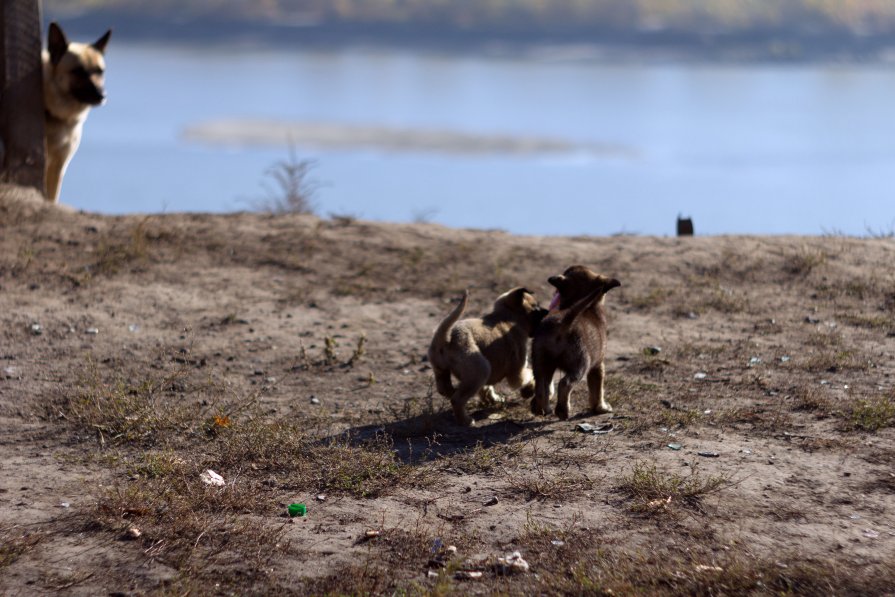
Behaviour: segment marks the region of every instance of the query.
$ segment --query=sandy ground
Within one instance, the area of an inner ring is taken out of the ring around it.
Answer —
[[[892,594],[895,578],[895,240],[830,237],[594,238],[517,237],[501,232],[259,214],[108,217],[51,209],[7,196],[0,205],[0,588],[2,594],[377,594],[408,593],[643,594]],[[606,297],[609,326],[607,398],[616,409],[612,415],[588,416],[583,387],[573,393],[573,420],[533,416],[517,395],[503,408],[472,408],[477,425],[467,430],[453,425],[446,400],[435,394],[425,355],[432,331],[465,287],[471,290],[470,313],[483,313],[500,293],[515,285],[527,285],[545,305],[552,293],[545,279],[578,262],[619,279],[624,285]],[[514,572],[496,559],[516,551],[530,566]],[[223,475],[225,487],[206,486],[198,477],[208,467]],[[584,434],[575,427],[582,422],[612,428],[603,435]],[[285,505],[307,503],[308,516],[289,519]]]

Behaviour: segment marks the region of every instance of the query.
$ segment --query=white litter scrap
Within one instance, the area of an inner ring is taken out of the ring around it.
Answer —
[[[670,495],[666,498],[660,498],[652,500],[645,505],[646,510],[666,509],[671,502],[672,498]]]
[[[497,569],[498,573],[505,574],[519,573],[528,572],[530,567],[528,563],[523,559],[521,554],[518,550],[507,556],[506,557],[498,558]]]
[[[200,475],[201,480],[207,485],[218,486],[225,486],[225,481],[223,477],[211,469],[207,469],[202,473]]]

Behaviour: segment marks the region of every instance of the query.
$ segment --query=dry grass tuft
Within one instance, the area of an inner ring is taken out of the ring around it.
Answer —
[[[895,427],[895,400],[889,396],[857,400],[851,407],[849,415],[846,421],[846,428],[850,429],[873,432],[888,427]]]
[[[194,433],[201,424],[201,408],[197,401],[189,402],[183,399],[180,390],[188,374],[187,368],[179,367],[167,373],[151,374],[145,377],[128,377],[123,373],[117,373],[105,378],[96,362],[91,359],[87,363],[84,373],[70,393],[64,396],[60,407],[62,416],[79,431],[96,437],[101,445],[114,444],[154,445],[171,436]]]
[[[279,544],[285,523],[275,523],[257,516],[262,513],[271,516],[275,511],[260,485],[248,479],[233,478],[223,487],[205,485],[199,477],[202,467],[192,464],[181,463],[162,477],[143,478],[116,485],[100,496],[94,515],[94,524],[122,538],[133,538],[133,528],[139,531],[138,539],[148,555],[178,569],[189,569],[194,575],[238,562],[246,567],[250,576],[260,575],[273,556],[286,551],[287,546]]]
[[[443,470],[447,468],[471,474],[499,472],[516,466],[523,453],[524,444],[520,442],[504,443],[486,447],[480,440],[474,447],[454,454],[439,461],[439,467]]]
[[[634,309],[643,311],[654,309],[666,303],[675,293],[673,289],[655,286],[647,290],[646,293],[637,295],[631,297],[628,302]]]
[[[633,501],[631,511],[647,514],[656,514],[669,511],[678,504],[691,509],[701,510],[701,499],[731,485],[730,479],[724,475],[704,477],[695,466],[687,477],[669,472],[661,471],[653,464],[636,463],[630,474],[622,478],[616,489]]]
[[[45,539],[45,534],[41,532],[26,532],[14,527],[7,529],[0,529],[0,569],[7,567],[17,561],[21,556],[35,547]]]
[[[513,493],[520,495],[525,501],[568,500],[586,493],[594,489],[597,482],[582,473],[572,473],[567,470],[555,472],[548,472],[539,468],[535,475],[527,475],[523,474],[511,477],[509,481]]]
[[[702,554],[678,549],[657,549],[630,553],[612,549],[602,548],[587,553],[573,555],[567,565],[560,568],[551,568],[543,573],[542,584],[555,594],[624,595],[792,595],[844,594],[855,595],[885,593],[895,577],[895,572],[883,566],[865,567],[858,571],[804,558],[797,554],[777,554],[771,559],[757,558],[741,551]]]
[[[118,273],[126,267],[134,265],[147,259],[149,255],[150,237],[148,229],[148,217],[139,221],[128,230],[121,239],[117,233],[109,233],[97,246],[93,262],[86,267],[89,274],[110,276]]]
[[[798,251],[786,257],[783,264],[783,271],[793,276],[807,276],[813,271],[825,265],[828,259],[828,255],[822,250],[810,248],[806,246],[802,246]]]

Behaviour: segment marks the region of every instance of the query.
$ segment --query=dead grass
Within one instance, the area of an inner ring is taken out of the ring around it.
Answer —
[[[552,471],[539,467],[535,473],[531,474],[522,473],[511,477],[509,481],[512,494],[521,496],[526,502],[551,500],[564,501],[583,495],[595,488],[597,481],[582,473],[566,470]]]
[[[847,345],[842,333],[835,331],[814,331],[806,338],[805,344],[808,348],[806,355],[793,358],[793,366],[809,372],[824,372],[835,373],[841,371],[861,371],[869,369],[872,365],[872,361],[869,356],[856,347]]]
[[[472,540],[446,528],[428,529],[416,522],[404,528],[383,528],[378,536],[365,542],[366,552],[353,563],[342,566],[325,576],[306,581],[302,589],[303,594],[316,595],[430,595],[435,596],[456,594],[461,588],[453,579],[453,573],[462,565],[462,555]],[[446,551],[447,546],[454,546],[459,551],[453,555]],[[431,570],[439,576],[435,579],[428,579],[426,573]]]
[[[729,315],[742,313],[748,311],[748,302],[745,293],[739,291],[737,284],[724,282],[729,277],[725,275],[717,275],[690,276],[685,283],[686,292],[677,293],[674,297],[673,312],[677,317],[689,317],[690,312],[699,315],[713,311]]]
[[[837,315],[837,320],[847,325],[872,330],[887,332],[895,331],[895,314],[884,312],[875,314],[859,313],[841,313]]]
[[[783,271],[793,276],[806,276],[815,270],[820,268],[826,264],[829,256],[824,251],[806,246],[802,246],[799,250],[786,256],[783,265]]]
[[[730,408],[720,409],[711,414],[711,421],[716,425],[722,428],[727,426],[740,427],[746,427],[751,431],[765,434],[783,431],[792,427],[792,414],[784,408],[782,402],[778,404],[773,402],[768,404],[760,403],[750,403]]]
[[[14,563],[25,553],[33,549],[45,539],[46,535],[42,532],[27,532],[21,529],[14,527],[4,529],[0,529],[0,570]]]
[[[797,388],[790,400],[791,409],[796,412],[806,412],[814,414],[819,418],[825,418],[831,416],[838,410],[836,404],[825,391],[816,387],[813,386],[809,387]]]
[[[123,235],[114,230],[106,235],[98,244],[92,262],[86,268],[89,275],[102,275],[109,276],[117,274],[127,267],[131,267],[146,260],[149,255],[150,238],[149,233],[149,217],[140,220],[129,228]]]
[[[852,404],[848,418],[845,423],[846,428],[863,431],[874,432],[887,427],[895,427],[895,400],[889,396],[857,400]]]
[[[148,555],[178,569],[200,576],[216,568],[241,563],[250,577],[260,575],[274,555],[288,553],[288,546],[279,543],[285,522],[272,522],[276,510],[265,497],[263,489],[251,480],[234,478],[223,487],[206,486],[199,478],[201,467],[191,464],[183,464],[162,477],[144,478],[118,484],[100,496],[92,521],[101,529],[123,539],[138,540]],[[259,517],[259,509],[265,505],[266,517]]]
[[[178,391],[188,374],[187,368],[177,367],[167,372],[151,372],[146,376],[127,376],[123,373],[106,373],[93,358],[87,360],[81,377],[63,397],[60,406],[60,415],[80,432],[97,438],[101,445],[125,443],[147,445],[155,444],[173,435],[194,433],[201,422],[201,409],[198,402],[183,400]]]
[[[719,284],[713,284],[698,296],[694,309],[697,313],[707,310],[714,310],[726,314],[733,314],[740,313],[746,310],[747,306],[747,301],[744,295],[737,293],[733,288]]]
[[[480,440],[474,447],[441,459],[438,464],[442,470],[447,469],[454,471],[459,471],[465,474],[496,473],[515,468],[523,455],[524,443],[518,442],[504,443],[486,447]]]
[[[796,553],[776,554],[771,558],[757,556],[736,550],[714,554],[673,548],[664,548],[629,552],[609,547],[572,555],[564,566],[545,568],[541,582],[552,594],[597,595],[658,595],[663,596],[706,595],[810,595],[827,594],[860,595],[886,593],[895,575],[889,566],[866,566],[858,570],[803,557]]]
[[[670,298],[674,296],[675,290],[659,286],[653,286],[644,293],[635,295],[629,298],[628,302],[634,309],[644,311],[654,309],[666,303]]]
[[[545,289],[542,272],[598,252],[604,240],[519,257],[521,247],[464,231],[452,234],[409,231],[394,242],[376,226],[350,221],[313,226],[313,217],[252,215],[264,247],[242,251],[210,224],[208,236],[183,247],[215,254],[240,268],[256,266],[287,282],[262,289],[274,304],[241,302],[245,288],[199,316],[209,363],[204,369],[188,354],[153,356],[134,348],[135,363],[119,356],[82,365],[72,359],[37,380],[43,385],[84,371],[50,413],[82,444],[68,447],[106,486],[87,480],[98,505],[82,524],[87,505],[65,511],[86,546],[98,544],[126,575],[156,561],[175,568],[172,584],[146,587],[147,593],[198,594],[227,591],[239,594],[613,594],[617,595],[878,594],[892,586],[892,570],[863,566],[855,555],[864,543],[829,552],[828,535],[787,525],[813,524],[825,498],[829,470],[813,484],[799,477],[802,511],[774,490],[755,508],[737,508],[795,468],[853,458],[873,462],[872,475],[856,468],[834,491],[863,492],[868,509],[878,512],[892,488],[890,432],[894,415],[891,398],[870,399],[891,368],[877,341],[891,311],[880,311],[893,286],[869,278],[848,283],[839,270],[849,258],[760,240],[784,249],[714,258],[704,251],[693,258],[711,265],[681,283],[680,272],[697,266],[663,261],[629,285],[628,303],[618,310],[619,333],[610,356],[606,393],[616,412],[599,419],[614,426],[607,437],[576,433],[574,423],[530,417],[525,404],[512,403],[471,431],[446,425],[446,401],[428,392],[431,375],[418,368],[426,323],[418,318],[442,316],[451,306],[431,297],[456,296],[472,279],[475,310],[490,304],[497,292],[531,277]],[[172,247],[159,246],[151,226],[139,234],[129,218],[79,242],[92,248],[107,240],[122,250],[82,253],[81,260],[106,260],[108,273],[156,265]],[[655,452],[661,464],[633,462],[668,442],[667,432],[681,429],[678,438],[757,442],[783,457],[766,469],[761,448],[750,458],[698,460],[703,469],[675,468],[683,453]],[[348,332],[334,333],[323,320],[358,301],[324,304],[336,288],[376,301],[379,308],[411,298],[387,315],[409,325],[395,341],[381,329]],[[56,554],[41,537],[0,533],[0,565],[12,565],[18,579]],[[452,574],[467,556],[483,562],[518,548],[533,567],[530,574],[502,577],[483,564],[480,581],[456,581]],[[5,258],[21,269],[14,286],[45,280],[44,260],[59,252],[41,237]],[[360,524],[380,524],[379,508],[396,527],[349,548],[356,559],[340,567],[347,554],[319,555],[309,545],[344,543]],[[18,370],[1,389],[14,395],[25,364],[49,354],[40,343],[55,337],[32,338],[19,331],[31,348],[2,366]],[[314,345],[290,368],[290,357],[271,348],[287,324]],[[284,528],[283,504],[321,492],[328,496],[309,518]],[[319,308],[286,322],[280,292]],[[280,380],[269,394],[250,394],[254,367]],[[737,486],[725,470],[773,471],[768,480]],[[429,568],[436,537],[459,548],[459,555]],[[646,343],[636,335],[660,329],[664,349],[656,356],[638,354]],[[167,266],[132,281],[181,283],[196,290]],[[80,287],[69,298],[93,310],[101,289]],[[818,319],[835,313],[839,328],[801,324],[816,303]],[[48,575],[36,585],[61,591],[81,578]],[[625,309],[659,311],[654,322],[636,314],[636,326],[623,330]],[[116,352],[124,334],[110,344],[105,334],[90,339],[98,354]],[[225,477],[225,487],[206,486],[198,477],[208,467]],[[294,401],[313,392],[323,399],[319,408],[296,408]],[[805,555],[779,548],[794,536],[804,536]],[[810,296],[823,275],[837,294]],[[308,545],[287,544],[283,529],[297,531]],[[164,316],[144,323],[176,334]],[[687,322],[674,319],[693,311],[713,314]],[[744,368],[752,354],[765,358],[760,367]],[[533,514],[522,530],[517,507]],[[619,241],[619,263],[628,264],[627,247]],[[68,336],[64,351],[87,341]],[[493,494],[500,499],[497,507],[480,507]],[[705,381],[693,381],[694,371],[711,372]],[[244,316],[258,332],[237,326]],[[850,375],[814,375],[832,368]],[[793,355],[784,366],[770,356]],[[778,283],[782,300],[766,290]],[[304,580],[310,565],[319,579]],[[57,529],[40,527],[50,541]],[[11,485],[7,500],[20,499]]]
[[[667,385],[662,386],[656,383],[641,381],[635,374],[621,375],[612,374],[606,377],[605,388],[607,399],[613,406],[618,417],[611,420],[619,430],[627,433],[640,434],[656,430],[662,427],[669,429],[678,429],[699,424],[704,418],[703,411],[693,405],[682,403],[673,403],[660,397],[669,394],[678,395],[677,391]],[[653,357],[639,357],[630,367],[639,372],[662,369],[671,365],[670,361],[657,359]]]
[[[321,184],[310,176],[317,163],[312,160],[298,160],[295,146],[290,141],[287,157],[276,162],[264,172],[270,182],[265,181],[262,185],[266,194],[265,198],[254,202],[255,209],[276,214],[296,213],[301,214],[313,214],[317,210],[314,197]]]
[[[792,410],[812,413],[818,418],[835,417],[839,422],[839,429],[846,432],[855,431],[875,432],[885,428],[895,426],[895,400],[890,396],[880,396],[868,398],[846,398],[839,400],[835,400],[821,389],[812,388],[798,389],[792,399]]]
[[[690,509],[701,511],[701,502],[703,498],[732,485],[729,477],[722,475],[703,476],[696,467],[692,467],[689,475],[685,476],[670,472],[659,470],[655,464],[636,463],[629,474],[623,477],[615,489],[634,502],[629,506],[632,511],[649,515],[667,513],[680,506]]]
[[[234,586],[249,587],[269,571],[272,559],[288,556],[290,547],[282,543],[283,523],[279,492],[288,487],[301,487],[303,491],[370,498],[401,489],[427,487],[438,479],[434,464],[407,465],[400,460],[389,435],[380,434],[363,440],[348,435],[328,436],[325,421],[307,417],[285,421],[269,420],[260,408],[257,395],[232,396],[196,368],[189,354],[176,353],[174,358],[161,358],[146,376],[107,371],[101,364],[88,360],[84,376],[57,407],[77,436],[106,448],[107,462],[127,476],[97,496],[98,503],[87,531],[111,533],[114,537],[138,541],[147,556],[163,562],[188,575],[191,584],[210,577],[225,577],[230,569],[242,570]],[[210,467],[227,481],[223,487],[206,485],[199,475]],[[359,341],[351,358],[355,361],[363,356],[365,342]]]

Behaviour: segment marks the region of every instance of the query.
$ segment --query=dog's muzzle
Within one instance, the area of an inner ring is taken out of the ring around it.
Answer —
[[[104,89],[98,87],[92,83],[83,83],[72,86],[72,95],[81,102],[93,106],[97,106],[105,103],[106,95]]]

